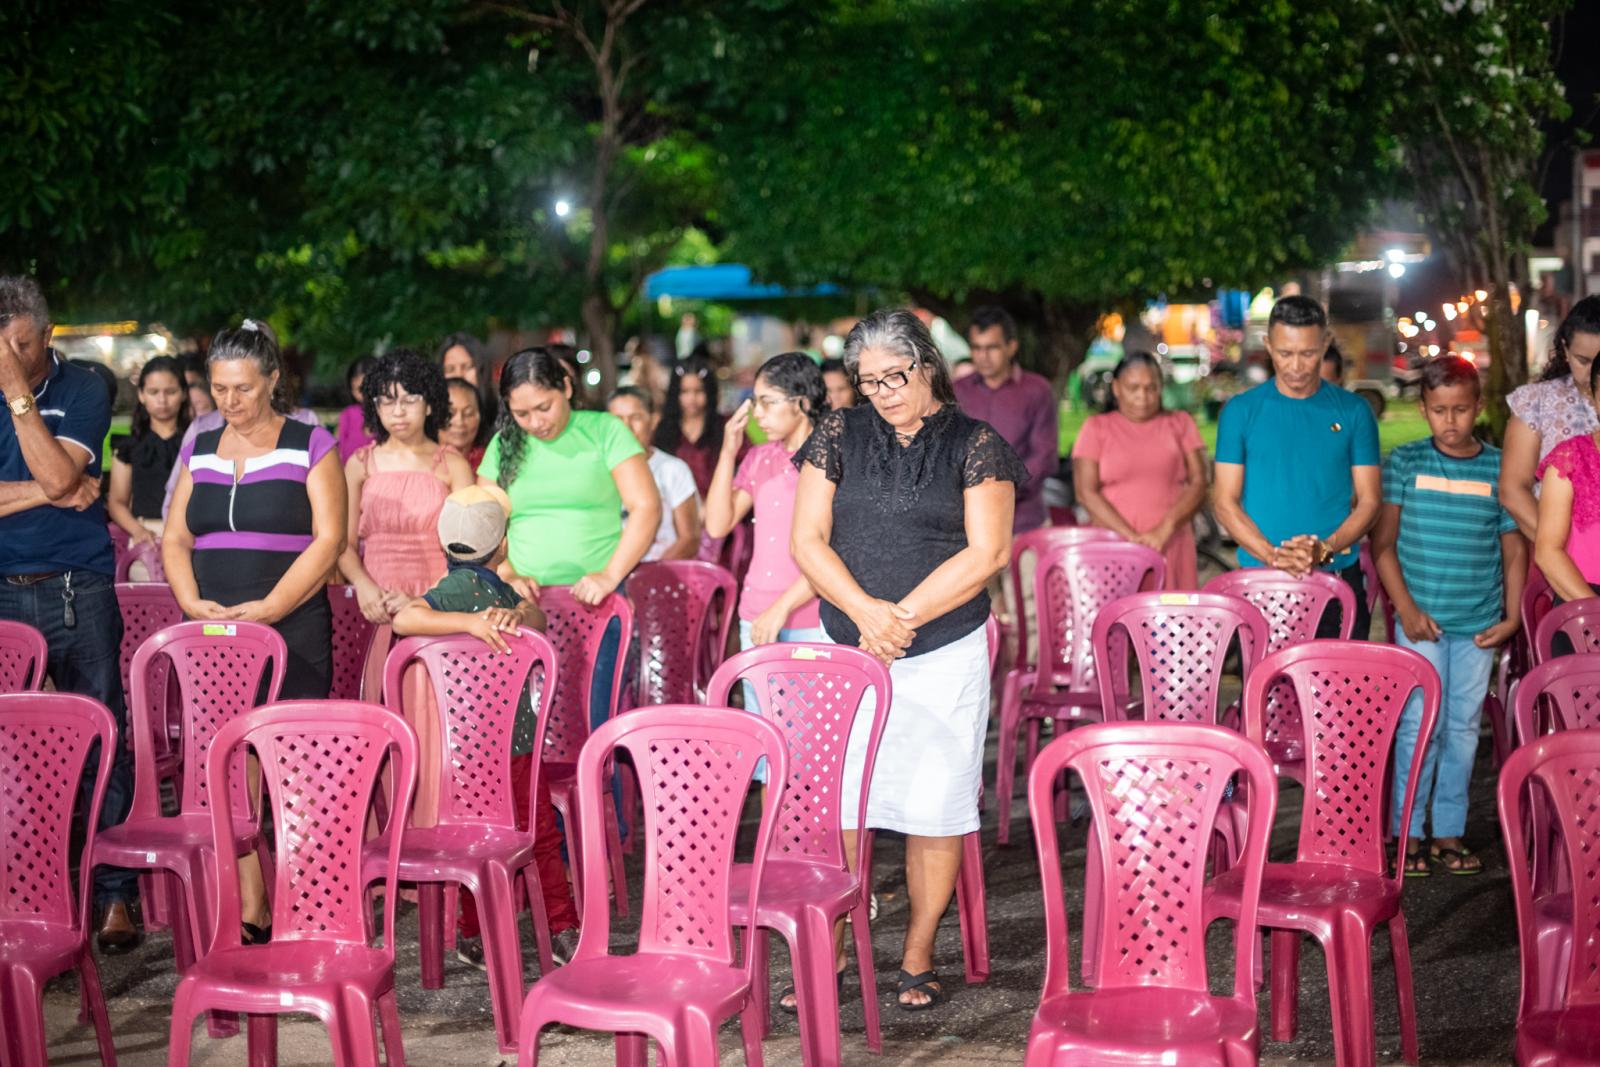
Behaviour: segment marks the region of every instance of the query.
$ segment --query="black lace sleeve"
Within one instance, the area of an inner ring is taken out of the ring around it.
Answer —
[[[844,420],[842,411],[833,411],[822,417],[817,423],[812,433],[793,458],[794,465],[799,469],[808,464],[822,471],[831,483],[837,484],[841,481],[843,474]]]
[[[968,438],[966,453],[962,463],[962,485],[964,489],[974,487],[990,480],[1010,481],[1020,487],[1026,483],[1029,476],[1024,464],[1001,435],[986,423],[979,423]]]

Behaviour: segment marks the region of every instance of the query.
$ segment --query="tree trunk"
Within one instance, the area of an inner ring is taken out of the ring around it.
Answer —
[[[584,329],[587,334],[592,368],[600,372],[601,380],[593,395],[604,397],[609,395],[617,380],[616,350],[615,339],[618,315],[602,292],[591,287],[583,299],[581,310]]]

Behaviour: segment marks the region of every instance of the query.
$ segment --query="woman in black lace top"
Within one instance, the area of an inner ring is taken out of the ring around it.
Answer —
[[[900,1004],[907,1010],[925,1010],[943,998],[932,960],[934,937],[959,873],[962,836],[978,828],[977,801],[991,692],[985,623],[991,608],[985,584],[1008,563],[1016,487],[1026,479],[1025,468],[998,432],[958,411],[946,364],[922,322],[908,310],[882,310],[859,322],[846,340],[845,367],[868,404],[824,415],[795,460],[801,471],[792,536],[795,559],[822,599],[821,622],[832,641],[857,645],[891,665],[893,696],[869,792],[868,826],[905,832],[910,913],[900,980]],[[853,857],[854,820],[871,716],[860,714],[848,749],[842,810]]]

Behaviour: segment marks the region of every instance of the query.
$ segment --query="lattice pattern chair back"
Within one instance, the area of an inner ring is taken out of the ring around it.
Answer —
[[[0,620],[0,693],[11,693],[37,690],[42,684],[47,663],[48,648],[43,634],[32,626],[18,621]]]
[[[330,941],[367,945],[366,896],[361,867],[362,846],[382,770],[392,767],[393,811],[409,811],[417,774],[417,738],[409,722],[374,704],[351,701],[289,701],[268,705],[231,721],[217,733],[215,745],[230,758],[211,761],[206,773],[212,792],[233,788],[232,777],[243,772],[245,747],[256,752],[275,830],[273,916],[273,944],[300,941]],[[212,808],[212,824],[218,891],[215,944],[236,945],[241,925],[232,827],[221,809]],[[391,834],[384,872],[384,900],[394,902],[403,829]],[[395,942],[394,907],[385,907],[382,950],[392,964]]]
[[[1241,675],[1248,676],[1252,664],[1263,655],[1269,639],[1267,621],[1253,605],[1239,597],[1207,593],[1147,592],[1120,598],[1103,608],[1095,618],[1091,639],[1106,720],[1122,719],[1123,705],[1116,697],[1116,688],[1127,689],[1130,643],[1137,662],[1142,686],[1144,720],[1212,724],[1218,720],[1220,689],[1229,648],[1237,640],[1241,656]],[[1113,633],[1125,635],[1120,656],[1112,655]]]
[[[1385,786],[1398,722],[1412,691],[1422,691],[1422,712],[1400,816],[1400,825],[1409,825],[1423,759],[1439,709],[1441,686],[1436,670],[1419,654],[1399,647],[1363,642],[1327,640],[1302,643],[1267,656],[1249,675],[1242,695],[1246,735],[1260,744],[1264,736],[1269,692],[1278,679],[1289,681],[1301,710],[1307,778],[1297,855],[1300,863],[1329,863],[1399,880],[1400,871],[1390,872],[1384,847]]]
[[[1571,729],[1600,729],[1600,655],[1590,653],[1559,657],[1535,667],[1527,673],[1516,688],[1513,717],[1517,745],[1529,744],[1547,733]]]
[[[1314,571],[1301,578],[1270,568],[1248,568],[1220,574],[1206,583],[1202,591],[1238,596],[1252,603],[1266,619],[1270,633],[1268,652],[1276,652],[1298,643],[1314,639],[1320,621],[1330,603],[1337,601],[1340,607],[1340,638],[1347,640],[1352,636],[1357,605],[1353,591],[1346,583],[1326,573]],[[1269,697],[1266,738],[1267,749],[1277,759],[1284,762],[1303,759],[1299,710],[1291,687],[1285,681],[1275,686]]]
[[[131,692],[130,667],[135,652],[150,636],[160,630],[184,621],[183,613],[169,584],[152,583],[121,583],[116,585],[115,590],[124,629],[120,650],[120,664],[125,693]],[[152,692],[164,702],[164,685],[156,684],[166,678],[169,666],[164,657],[152,663]]]
[[[523,692],[528,694],[536,716],[535,751],[548,721],[557,669],[555,649],[543,635],[525,629],[504,635],[510,654],[497,653],[475,637],[409,637],[396,644],[387,657],[384,673],[385,705],[405,718],[403,674],[411,664],[422,663],[431,682],[438,712],[440,765],[421,772],[439,774],[439,823],[477,823],[515,827],[516,804],[532,804],[532,797],[515,798],[510,789],[513,728],[516,710]]]
[[[80,780],[92,745],[98,740],[100,753],[111,752],[117,740],[115,723],[108,709],[89,697],[68,693],[23,692],[0,694],[0,832],[5,844],[0,853],[0,920],[20,920],[87,930],[89,922],[93,838],[110,773],[111,760],[99,758],[75,887],[71,871],[71,839]]]
[[[643,705],[697,702],[709,675],[701,672],[708,661],[707,646],[715,650],[716,658],[726,648],[737,588],[732,574],[715,564],[698,561],[661,561],[640,564],[628,579],[628,598],[634,609],[640,656],[637,703]],[[721,610],[715,613],[712,607],[720,602]]]
[[[726,708],[667,706],[634,710],[601,726],[585,744],[576,767],[583,876],[587,885],[604,886],[608,878],[602,800],[610,788],[609,762],[616,748],[628,752],[638,773],[644,831],[644,890],[638,954],[665,953],[732,965],[735,946],[729,912],[729,891],[740,818],[758,760],[766,757],[770,771],[753,855],[748,927],[742,943],[754,945],[760,888],[790,776],[788,748],[777,728],[759,716]],[[609,955],[610,908],[604,892],[584,893],[580,941],[573,962]],[[754,953],[744,952],[743,968],[749,975]]]
[[[341,700],[363,699],[363,680],[377,626],[362,614],[354,587],[346,584],[337,584],[326,587],[332,614],[332,682],[330,688],[330,699]]]
[[[1591,597],[1557,605],[1547,611],[1537,625],[1533,644],[1534,664],[1549,663],[1554,657],[1554,642],[1557,634],[1564,634],[1576,653],[1600,653],[1600,597]]]
[[[186,622],[165,628],[147,639],[135,653],[130,668],[130,706],[135,739],[134,754],[135,785],[131,817],[159,818],[162,813],[152,750],[137,739],[156,736],[153,714],[157,706],[151,684],[153,660],[165,657],[176,680],[182,725],[184,778],[179,802],[182,813],[204,812],[210,805],[208,765],[211,747],[219,730],[244,713],[277,697],[285,674],[287,653],[283,638],[268,625],[249,622],[226,623]],[[236,753],[241,773],[235,774],[231,809],[237,818],[249,818],[249,798],[242,770],[243,753]]]
[[[1600,939],[1592,935],[1600,926],[1600,776],[1600,731],[1572,730],[1540,738],[1515,750],[1501,770],[1498,785],[1498,804],[1517,913],[1521,962],[1521,993],[1518,1016],[1519,1024],[1542,1004],[1556,1002],[1568,1008],[1600,1006]],[[1571,957],[1562,991],[1541,989],[1548,968],[1539,967],[1539,907],[1527,860],[1530,845],[1525,835],[1527,797],[1539,794],[1548,798],[1573,878],[1571,898]]]
[[[1254,1005],[1256,981],[1256,907],[1277,798],[1276,774],[1264,751],[1235,732],[1221,727],[1189,723],[1116,723],[1088,725],[1050,743],[1040,754],[1029,775],[1029,803],[1043,884],[1047,952],[1044,997],[1068,994],[1068,937],[1060,848],[1054,812],[1053,786],[1061,770],[1072,769],[1083,783],[1095,828],[1087,846],[1098,850],[1101,891],[1098,990],[1159,986],[1203,992],[1208,990],[1203,893],[1208,852],[1227,782],[1238,773],[1247,779],[1251,802],[1241,856],[1245,906],[1236,929],[1233,996]]]
[[[1026,608],[1023,561],[1026,556],[1034,556],[1036,571],[1039,557],[1046,549],[1058,546],[1105,542],[1121,543],[1123,539],[1111,530],[1094,526],[1068,526],[1052,525],[1017,534],[1012,541],[1009,576],[1012,588],[1019,667],[1030,667],[1032,652],[1029,632],[1035,621],[1029,619]]]
[[[1524,645],[1529,667],[1535,663],[1537,654],[1534,645],[1534,638],[1543,619],[1555,605],[1555,594],[1543,572],[1535,565],[1530,562],[1519,606],[1519,610],[1522,627],[1517,637]]]
[[[545,762],[575,763],[590,732],[589,705],[596,660],[605,629],[612,618],[619,620],[621,636],[612,687],[612,704],[607,718],[614,716],[620,697],[621,680],[633,627],[633,613],[629,601],[615,592],[597,607],[584,606],[573,598],[569,587],[548,587],[541,590],[539,602],[547,617],[547,637],[555,648],[560,666],[540,757]]]
[[[845,871],[846,863],[838,802],[841,795],[844,758],[854,723],[870,692],[872,719],[861,780],[871,782],[878,746],[893,696],[889,670],[878,659],[854,647],[821,644],[779,643],[752,648],[728,659],[713,677],[707,691],[708,706],[726,706],[734,686],[743,680],[754,689],[759,713],[781,730],[789,751],[789,778],[785,803],[779,814],[773,845],[777,858],[807,860]],[[856,870],[863,870],[867,834],[858,834]],[[865,826],[868,790],[862,789],[856,826]]]
[[[1133,543],[1094,542],[1050,545],[1040,552],[1035,572],[1035,600],[1040,622],[1039,647],[1041,684],[1048,682],[1077,691],[1097,689],[1091,640],[1093,621],[1103,608],[1116,599],[1138,592],[1146,584],[1158,589],[1165,581],[1165,559],[1160,553]],[[1113,635],[1113,645],[1124,639]]]

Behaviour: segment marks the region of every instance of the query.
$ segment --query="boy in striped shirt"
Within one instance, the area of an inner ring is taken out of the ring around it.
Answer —
[[[1478,740],[1480,715],[1497,647],[1517,633],[1519,604],[1526,566],[1526,547],[1513,519],[1498,501],[1499,450],[1473,437],[1473,426],[1482,409],[1481,386],[1475,364],[1459,356],[1440,356],[1424,366],[1420,406],[1433,436],[1395,448],[1383,468],[1383,506],[1372,537],[1377,570],[1401,625],[1395,642],[1424,656],[1437,669],[1442,685],[1442,708],[1424,759],[1405,845],[1404,873],[1411,878],[1430,874],[1430,860],[1452,875],[1481,873],[1482,862],[1464,843],[1468,790]],[[1405,709],[1397,735],[1392,832],[1399,837],[1399,809],[1420,724],[1421,696],[1415,693]],[[1424,814],[1430,815],[1433,840],[1427,856],[1422,851]]]

